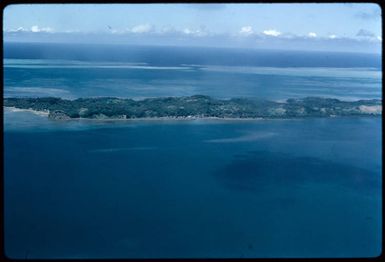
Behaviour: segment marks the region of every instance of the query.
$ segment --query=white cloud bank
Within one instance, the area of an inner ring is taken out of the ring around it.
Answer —
[[[126,28],[113,28],[109,26],[99,31],[83,32],[76,30],[57,31],[49,27],[42,27],[35,25],[29,28],[21,27],[14,29],[3,28],[5,41],[41,41],[46,42],[94,41],[138,44],[136,43],[154,43],[158,45],[178,44],[179,45],[214,46],[230,46],[268,48],[291,48],[321,50],[327,50],[332,49],[346,51],[348,47],[353,51],[376,52],[381,52],[382,35],[365,29],[360,29],[357,34],[348,37],[344,36],[338,36],[332,32],[327,35],[320,35],[313,31],[302,34],[288,32],[282,33],[275,29],[268,29],[261,31],[256,31],[252,25],[244,25],[234,32],[222,33],[217,33],[207,30],[204,25],[195,28],[187,27],[175,27],[171,25],[156,27],[149,23],[145,23]]]
[[[239,34],[239,35],[244,36],[261,36],[261,35],[273,37],[284,36],[290,36],[288,35],[282,35],[282,33],[274,29],[269,29],[262,31],[262,33],[255,32],[252,27],[253,26],[244,26],[240,29]]]
[[[253,34],[254,32],[251,26],[244,26],[244,28],[243,26],[239,32],[241,35],[248,36]]]
[[[317,34],[313,32],[309,32],[308,35],[308,37],[314,38],[317,37]]]
[[[186,28],[182,31],[185,35],[197,36],[200,37],[208,35],[208,33],[203,30],[198,29],[194,29]]]
[[[121,29],[109,27],[109,31],[82,32],[78,30],[73,30],[57,31],[50,27],[39,27],[38,25],[34,25],[29,28],[19,27],[16,29],[4,29],[4,32],[15,36],[24,34],[25,33],[39,33],[72,34],[70,33],[87,35],[94,34],[103,34],[130,35],[130,34],[137,35],[159,36],[168,37],[183,37],[214,38],[228,38],[247,37],[247,39],[254,39],[258,41],[266,37],[280,39],[305,40],[309,41],[320,40],[332,40],[349,39],[355,41],[360,41],[381,42],[383,37],[368,30],[360,29],[355,36],[347,37],[340,37],[332,33],[325,36],[319,35],[313,31],[303,35],[292,33],[283,33],[275,29],[268,29],[258,32],[250,25],[246,25],[240,28],[238,32],[234,34],[228,33],[215,33],[207,30],[205,26],[202,25],[198,28],[181,28],[177,29],[172,26],[165,26],[157,28],[153,25],[149,24],[140,24],[129,28]]]
[[[20,27],[16,29],[12,29],[5,31],[8,32],[25,32],[30,31],[22,27]]]
[[[29,29],[23,28],[25,27],[20,27],[16,29],[13,29],[5,30],[5,32],[14,33],[30,32],[35,33],[41,33],[39,32],[48,33],[52,33],[55,31],[52,28],[48,27],[44,27],[40,28],[38,25],[34,25]]]
[[[142,25],[138,25],[133,27],[130,31],[133,33],[148,33],[154,30],[154,27],[152,25],[148,24],[144,24]]]
[[[195,29],[190,28],[178,29],[178,30],[171,26],[164,26],[160,28],[156,29],[156,27],[150,24],[140,24],[142,25],[137,25],[131,28],[123,29],[124,30],[118,29],[114,29],[110,28],[108,32],[114,34],[120,35],[131,34],[141,35],[141,34],[145,35],[169,36],[173,36],[177,35],[181,36],[202,37],[211,35],[209,34],[211,33],[207,31],[204,26],[199,27],[201,28]]]
[[[264,29],[263,34],[268,36],[272,36],[276,37],[281,35],[282,33],[274,29],[267,29],[269,30],[265,30]]]
[[[31,27],[30,31],[35,33],[40,32],[49,32],[47,33],[53,32],[53,29],[49,27],[38,28],[40,27],[36,25],[35,25]]]

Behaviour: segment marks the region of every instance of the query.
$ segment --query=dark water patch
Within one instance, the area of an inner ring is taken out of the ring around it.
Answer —
[[[328,119],[284,120],[206,124],[191,122],[147,122],[99,124],[74,129],[58,128],[45,132],[31,128],[9,130],[4,133],[5,191],[5,248],[9,256],[16,258],[56,258],[169,258],[186,257],[193,258],[282,257],[299,256],[303,257],[376,256],[381,248],[381,189],[369,183],[380,183],[380,172],[376,165],[381,167],[380,118],[341,118]],[[251,132],[273,132],[279,134],[268,139],[233,143],[205,143],[206,140],[236,137]],[[354,169],[367,185],[354,181]],[[329,155],[332,145],[336,155]],[[376,179],[368,179],[368,175],[375,175]]]
[[[228,188],[244,191],[252,191],[256,192],[268,189],[272,186],[283,187],[302,187],[311,184],[319,184],[331,187],[341,187],[355,191],[358,193],[377,194],[380,192],[380,176],[374,172],[353,166],[310,157],[295,157],[291,155],[282,153],[276,153],[265,151],[253,151],[246,154],[240,154],[236,155],[231,163],[214,172],[215,177]]]

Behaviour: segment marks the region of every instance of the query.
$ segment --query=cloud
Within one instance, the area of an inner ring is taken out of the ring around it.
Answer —
[[[22,27],[20,27],[16,29],[9,29],[4,31],[8,32],[12,32],[10,33],[19,32],[27,32],[28,30]]]
[[[120,34],[124,32],[119,30],[114,29],[110,29],[110,33],[115,34]]]
[[[143,25],[138,25],[133,27],[130,31],[133,33],[148,33],[154,30],[153,26],[148,24],[141,24]]]
[[[309,32],[308,35],[308,37],[314,38],[317,37],[317,34],[313,32]]]
[[[380,36],[378,36],[374,33],[368,30],[362,29],[361,30],[360,29],[356,35],[357,39],[361,40],[365,40],[373,42],[379,41],[380,42],[382,41],[382,37]]]
[[[186,28],[182,30],[182,32],[183,34],[192,36],[201,37],[209,35],[209,33],[204,26],[201,26],[200,29],[194,29]]]
[[[278,31],[274,29],[270,29],[268,30],[264,30],[263,33],[264,35],[277,37],[277,36],[281,35],[281,32]]]
[[[130,29],[118,30],[120,29],[111,29],[107,32],[117,35],[132,34],[145,34],[147,35],[169,37],[181,36],[200,37],[209,36],[212,34],[206,30],[206,26],[202,25],[198,28],[193,29],[187,27],[183,29],[176,29],[172,26],[163,26],[157,29],[153,25],[147,24],[144,24],[135,26]]]
[[[162,34],[166,34],[175,33],[176,31],[174,27],[170,26],[164,26],[160,29],[159,33]]]
[[[12,33],[21,33],[25,32],[40,33],[53,33],[54,31],[53,29],[49,27],[45,27],[41,28],[39,26],[35,25],[28,29],[27,29],[23,27],[19,27],[16,29],[11,29],[5,30],[5,32]]]
[[[31,27],[30,31],[35,33],[42,32],[53,32],[53,29],[49,27],[39,28],[39,26],[35,25]]]
[[[332,31],[325,35],[319,34],[310,30],[303,34],[286,32],[282,33],[275,29],[269,29],[258,31],[250,25],[245,25],[232,32],[224,32],[218,33],[207,30],[204,26],[196,27],[174,27],[173,24],[156,27],[148,23],[144,23],[128,28],[104,28],[104,31],[81,31],[65,30],[59,31],[46,27],[35,26],[27,28],[20,27],[16,29],[4,29],[4,35],[5,41],[19,41],[66,42],[90,42],[143,44],[166,45],[216,46],[265,48],[274,49],[282,48],[289,49],[301,49],[328,50],[328,48],[344,51],[349,50],[357,51],[373,52],[377,53],[381,51],[382,35],[376,32],[376,35],[369,31],[363,29],[352,35],[346,36],[340,36],[334,35]]]
[[[242,27],[239,33],[242,35],[247,36],[248,36],[254,33],[252,27],[250,26],[245,26],[243,27]]]
[[[356,35],[356,36],[365,37],[376,37],[376,35],[372,32],[368,30],[362,29],[360,29]]]
[[[39,26],[34,25],[36,26],[32,26],[31,29],[32,32],[38,32],[41,30],[37,27]]]
[[[193,31],[188,28],[185,28],[183,31],[183,33],[189,35],[189,34],[193,34]]]

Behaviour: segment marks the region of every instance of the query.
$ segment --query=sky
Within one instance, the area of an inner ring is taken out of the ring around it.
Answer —
[[[8,5],[3,11],[3,29],[4,41],[21,42],[59,42],[108,43],[154,45],[230,47],[276,49],[341,51],[375,53],[381,53],[382,32],[381,21],[381,9],[377,4],[334,3],[332,4],[28,4]]]

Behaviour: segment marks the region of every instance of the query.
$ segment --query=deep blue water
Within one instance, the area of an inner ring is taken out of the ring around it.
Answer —
[[[5,129],[5,244],[7,255],[15,258],[72,257],[328,257],[377,256],[381,250],[381,118],[351,118],[247,121],[243,122],[198,121],[176,122],[132,122],[102,123],[76,122],[63,124],[49,122],[45,117],[33,121],[40,129],[13,126]]]
[[[381,160],[381,117],[316,118],[284,120],[224,121],[193,120],[187,121],[79,121],[57,122],[29,112],[15,112],[7,108],[4,113],[4,222],[6,255],[12,258],[168,258],[310,257],[372,257],[381,254],[381,204],[382,165]],[[239,59],[229,64],[236,55],[225,58],[216,64],[215,55],[207,56],[208,63],[198,62],[204,55],[178,53],[172,58],[155,58],[160,49],[140,51],[149,54],[145,60],[139,51],[130,51],[142,59],[118,60],[118,53],[80,60],[71,49],[36,46],[20,53],[5,48],[4,96],[39,96],[48,95],[72,98],[82,96],[105,96],[142,97],[204,93],[219,97],[245,96],[278,99],[315,95],[338,97],[343,99],[380,98],[382,77],[379,67],[361,61],[379,61],[351,58],[348,67],[338,59],[321,60],[332,65],[304,59],[308,54],[290,62],[276,62],[280,54],[270,54],[271,64]],[[68,50],[64,57],[53,57],[57,50]],[[45,47],[50,56],[41,55]]]
[[[254,49],[187,47],[147,46],[89,44],[29,43],[11,43],[6,42],[4,45],[4,57],[16,59],[57,59],[99,62],[145,62],[155,66],[177,66],[185,64],[216,65],[270,67],[335,67],[340,68],[361,67],[365,67],[381,69],[381,56],[377,54],[353,53],[292,51],[282,50],[262,50]]]

